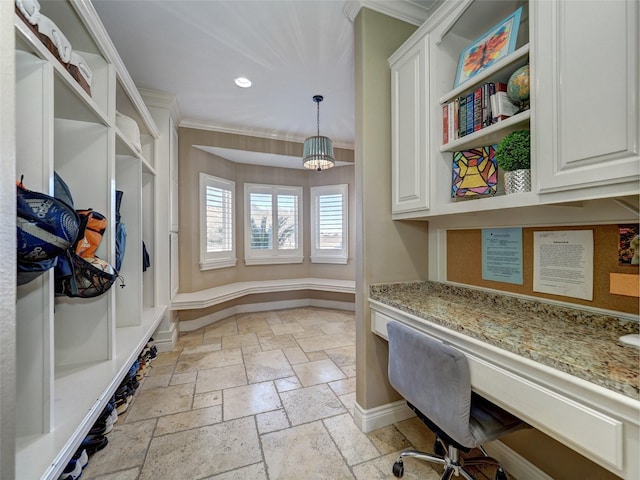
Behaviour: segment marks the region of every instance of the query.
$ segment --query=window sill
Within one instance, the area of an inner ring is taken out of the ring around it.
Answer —
[[[293,257],[274,257],[252,258],[245,258],[245,265],[260,265],[283,264],[294,264],[303,262],[303,256],[297,256]]]
[[[315,255],[310,256],[312,264],[313,263],[336,264],[348,264],[348,257],[329,256]]]
[[[200,271],[203,271],[217,269],[232,267],[235,267],[237,263],[237,258],[228,258],[230,259],[209,260],[201,261],[199,265],[200,267]]]

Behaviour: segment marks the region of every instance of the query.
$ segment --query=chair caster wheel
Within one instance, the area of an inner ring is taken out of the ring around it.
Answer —
[[[393,466],[393,475],[398,478],[402,478],[404,471],[403,462],[401,461],[396,461]]]
[[[503,468],[498,468],[495,475],[495,480],[508,480],[507,474],[501,469]]]

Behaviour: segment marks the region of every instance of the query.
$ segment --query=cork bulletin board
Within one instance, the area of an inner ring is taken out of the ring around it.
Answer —
[[[635,314],[640,314],[639,298],[623,295],[611,294],[609,290],[610,284],[610,273],[619,273],[636,275],[640,274],[638,265],[619,265],[619,233],[617,224],[610,225],[590,225],[559,227],[523,227],[522,247],[523,251],[523,285],[485,280],[482,277],[481,253],[482,237],[480,229],[452,230],[447,231],[447,280],[459,283],[554,300]],[[589,301],[576,298],[542,293],[533,291],[533,231],[562,231],[564,230],[593,230],[594,253],[593,301]]]

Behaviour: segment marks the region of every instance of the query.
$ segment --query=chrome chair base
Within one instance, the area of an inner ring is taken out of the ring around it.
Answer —
[[[440,480],[449,480],[454,476],[460,476],[467,480],[476,480],[464,466],[492,465],[497,467],[495,480],[507,480],[507,476],[497,460],[489,456],[481,446],[480,449],[484,456],[471,457],[461,460],[459,450],[455,447],[450,445],[447,447],[439,438],[435,441],[440,443],[445,449],[448,448],[447,452],[444,456],[411,449],[401,452],[393,466],[393,475],[400,479],[404,473],[403,458],[415,458],[437,464],[444,465],[444,471]]]

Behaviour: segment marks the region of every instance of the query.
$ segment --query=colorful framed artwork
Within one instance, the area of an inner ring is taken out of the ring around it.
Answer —
[[[473,149],[453,153],[452,178],[452,185],[451,198],[463,198],[494,195],[497,191],[498,177],[498,171],[497,162],[495,158],[496,144]]]
[[[461,53],[454,85],[454,89],[492,65],[496,62],[514,51],[518,34],[522,12],[522,6],[518,9],[464,49]]]

